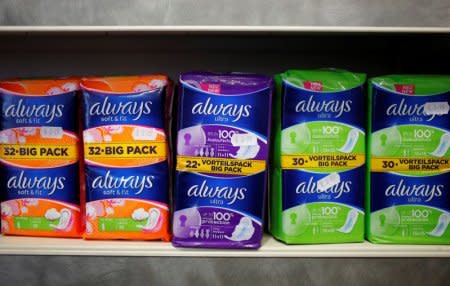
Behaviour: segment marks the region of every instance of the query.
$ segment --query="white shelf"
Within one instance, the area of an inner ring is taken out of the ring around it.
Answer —
[[[450,257],[450,245],[378,245],[367,242],[362,243],[340,244],[305,245],[286,245],[267,235],[263,240],[263,246],[258,250],[235,250],[174,248],[170,243],[163,242],[129,241],[89,241],[78,239],[69,239],[22,237],[4,236],[0,237],[0,254],[11,255],[60,255],[93,256],[142,256],[165,257],[434,257]]]
[[[199,25],[189,26],[184,25],[176,26],[163,26],[159,25],[157,26],[0,26],[0,34],[47,34],[78,33],[96,33],[119,34],[139,34],[143,33],[158,34],[213,34],[258,33],[272,34],[315,33],[435,33],[450,34],[450,27],[431,27],[409,26],[312,26],[220,26],[222,25],[212,26]]]

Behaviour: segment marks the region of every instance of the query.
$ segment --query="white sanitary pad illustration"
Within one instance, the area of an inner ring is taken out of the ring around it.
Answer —
[[[163,87],[166,83],[166,82],[167,81],[163,80],[154,79],[149,82],[149,85],[152,90],[153,89],[159,88]]]
[[[428,234],[435,237],[439,237],[443,235],[445,232],[447,228],[450,221],[450,215],[445,213],[444,213],[440,215],[440,216],[437,224],[431,232],[428,232]]]
[[[251,159],[256,157],[260,149],[260,146],[258,145],[254,145],[250,146],[240,146],[236,154],[231,154],[230,152],[229,156],[236,159],[243,159],[241,160]]]
[[[60,212],[58,212],[55,208],[51,208],[47,210],[45,214],[45,218],[48,220],[52,220],[51,221],[59,219],[61,216]]]
[[[12,130],[5,130],[0,132],[0,143],[7,144],[15,144],[17,141],[16,133]]]
[[[102,203],[100,202],[90,202],[86,204],[86,215],[88,218],[93,220],[94,219],[98,216],[103,216],[105,215],[105,211]]]
[[[249,240],[253,235],[255,231],[251,218],[247,217],[242,217],[238,225],[236,225],[231,237],[229,236],[225,236],[227,239],[235,241],[240,241]]]
[[[40,128],[40,134],[42,138],[55,139],[60,139],[63,137],[64,133],[63,129],[60,127],[52,127],[44,126]]]
[[[156,131],[152,128],[136,127],[135,127],[132,132],[132,136],[134,140],[155,140],[157,135]]]
[[[39,200],[37,199],[31,198],[27,198],[22,200],[22,203],[27,206],[37,206],[39,204]]]
[[[133,211],[132,216],[131,216],[133,220],[137,221],[141,221],[147,219],[149,217],[149,213],[143,208],[138,208]]]
[[[9,225],[7,221],[2,219],[1,222],[1,229],[2,233],[10,232],[9,231]]]
[[[110,199],[106,201],[112,206],[115,207],[120,206],[124,206],[125,204],[125,200],[123,199]]]
[[[57,87],[52,87],[47,90],[47,95],[56,95],[64,93],[64,90],[59,87],[55,86]]]
[[[351,153],[354,148],[355,147],[359,137],[359,131],[356,129],[351,129],[348,134],[345,144],[339,149],[340,152],[347,153]]]
[[[97,215],[96,209],[91,204],[87,204],[86,207],[86,216],[91,219],[95,219]]]
[[[142,92],[150,90],[150,88],[147,84],[143,83],[140,83],[138,84],[133,87],[133,91],[136,92]]]
[[[90,234],[93,233],[94,228],[93,227],[92,223],[88,222],[86,222],[86,233]]]
[[[430,153],[433,156],[437,157],[441,157],[445,155],[450,146],[450,134],[448,133],[446,133],[441,136],[439,145],[438,145],[434,151]]]
[[[4,216],[12,216],[19,215],[20,212],[19,207],[19,206],[16,201],[7,201],[9,202],[5,202],[1,203],[1,215]]]
[[[12,208],[7,204],[3,204],[2,202],[1,209],[1,216],[12,216],[13,210],[12,212]]]
[[[358,211],[354,209],[353,209],[348,212],[346,220],[344,224],[341,228],[338,229],[339,232],[344,233],[350,233],[353,229],[356,224],[358,217]]]
[[[64,86],[63,84],[62,88],[65,92],[69,92],[74,91],[78,89],[78,84],[73,82],[66,82],[68,83],[64,83]]]
[[[19,129],[20,133],[25,136],[34,136],[36,133],[36,128],[34,127],[24,127]]]
[[[110,134],[119,134],[123,133],[123,126],[119,125],[108,125],[110,126],[105,126],[104,129]]]
[[[83,139],[85,143],[99,143],[103,141],[103,137],[100,130],[96,129],[88,129],[90,130],[85,130],[83,133]]]
[[[157,225],[158,224],[161,213],[159,209],[155,208],[150,208],[148,212],[148,216],[147,221],[145,225],[136,225],[136,227],[141,228],[145,231],[150,231],[154,229]]]
[[[58,225],[50,224],[50,227],[52,227],[58,230],[64,231],[69,229],[71,225],[73,220],[71,211],[65,208],[62,208],[60,212],[60,217]]]
[[[21,144],[25,144],[26,142],[26,137],[24,136],[20,136],[17,138],[19,143]]]
[[[106,207],[105,210],[107,215],[113,215],[114,213],[114,209],[111,207]]]

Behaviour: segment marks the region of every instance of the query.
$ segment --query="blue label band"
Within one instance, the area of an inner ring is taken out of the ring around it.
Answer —
[[[420,205],[440,208],[449,211],[450,209],[450,190],[447,189],[450,181],[450,172],[432,176],[420,177],[408,176],[390,173],[371,173],[371,212],[389,207],[401,205]]]
[[[372,103],[373,101],[372,126],[373,132],[388,127],[407,124],[420,124],[438,127],[443,129],[450,130],[450,114],[440,115],[426,114],[424,107],[426,103],[437,102],[449,102],[450,92],[427,96],[423,96],[405,95],[384,89],[374,84],[372,87]]]
[[[282,170],[283,182],[283,210],[285,210],[305,203],[326,202],[340,203],[363,210],[364,197],[365,167],[362,166],[351,170],[338,173],[340,177],[340,182],[333,186],[325,190],[319,190],[317,182],[330,174],[327,173],[323,174],[310,172],[299,170]]]
[[[315,121],[334,121],[352,125],[365,131],[365,98],[362,85],[348,90],[336,92],[319,92],[303,89],[291,84],[287,81],[283,81],[282,90],[283,97],[282,129],[301,123]]]
[[[84,129],[92,128],[106,125],[121,124],[127,124],[149,126],[162,129],[164,128],[164,100],[165,88],[131,94],[111,94],[88,90],[83,90],[84,120]]]
[[[75,91],[53,96],[20,96],[3,92],[1,93],[0,102],[2,109],[2,119],[0,123],[0,130],[21,127],[51,126],[60,127],[67,131],[77,132],[78,125],[77,92]]]
[[[79,204],[79,178],[78,180],[79,167],[78,163],[58,168],[40,169],[30,169],[0,166],[0,170],[3,175],[1,177],[2,201],[27,198],[37,198],[61,201],[66,203]]]
[[[149,166],[130,168],[108,168],[85,165],[87,201],[91,201],[115,198],[128,198],[157,201],[167,205],[168,199],[168,166],[166,161]]]
[[[268,128],[269,119],[268,112],[270,104],[270,98],[271,90],[269,87],[255,92],[243,95],[215,95],[193,89],[188,85],[182,83],[179,113],[179,129],[199,125],[218,124],[227,125],[244,129],[254,132],[266,139],[268,135]]]
[[[199,207],[203,206],[218,207],[224,207],[238,211],[252,216],[260,221],[262,220],[263,200],[262,198],[264,193],[266,171],[250,176],[235,178],[218,178],[187,172],[177,172],[176,190],[174,199],[176,205],[175,210],[180,210],[194,206]]]

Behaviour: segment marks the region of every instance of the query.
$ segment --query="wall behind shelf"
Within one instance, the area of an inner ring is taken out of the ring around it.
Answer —
[[[205,0],[157,0],[153,1],[139,0],[99,0],[95,1],[85,0],[41,0],[37,1],[17,0],[2,0],[0,4],[0,25],[284,25],[301,26],[310,25],[321,26],[325,25],[350,26],[412,26],[443,27],[450,26],[450,2],[443,0],[430,0],[426,1],[416,0],[343,0],[339,1],[331,0],[281,0],[277,1],[265,0],[219,0],[215,1]]]
[[[247,258],[232,259],[220,258],[150,258],[98,257],[0,256],[0,285],[75,285],[79,286],[88,285],[194,285],[198,286],[207,285],[275,285],[279,286],[290,285],[362,285],[366,286],[377,285],[422,286],[444,285],[450,278],[450,260],[440,259],[299,259],[288,258],[278,259],[272,258],[263,260]]]

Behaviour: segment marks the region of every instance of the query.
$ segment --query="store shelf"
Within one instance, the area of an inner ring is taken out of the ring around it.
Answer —
[[[160,242],[130,241],[89,241],[78,239],[41,238],[4,236],[0,238],[0,254],[17,255],[54,255],[99,256],[141,256],[164,257],[435,257],[450,257],[450,246],[436,245],[378,245],[367,242],[362,243],[340,244],[310,245],[286,245],[267,235],[263,240],[263,246],[258,250],[242,250],[194,249],[174,248],[170,243]]]
[[[0,26],[0,34],[47,34],[70,33],[81,33],[85,34],[90,33],[129,34],[183,34],[187,33],[192,34],[220,34],[265,33],[275,34],[312,33],[427,33],[446,34],[450,33],[450,27],[445,27],[395,26],[205,26],[199,25],[197,26]]]

